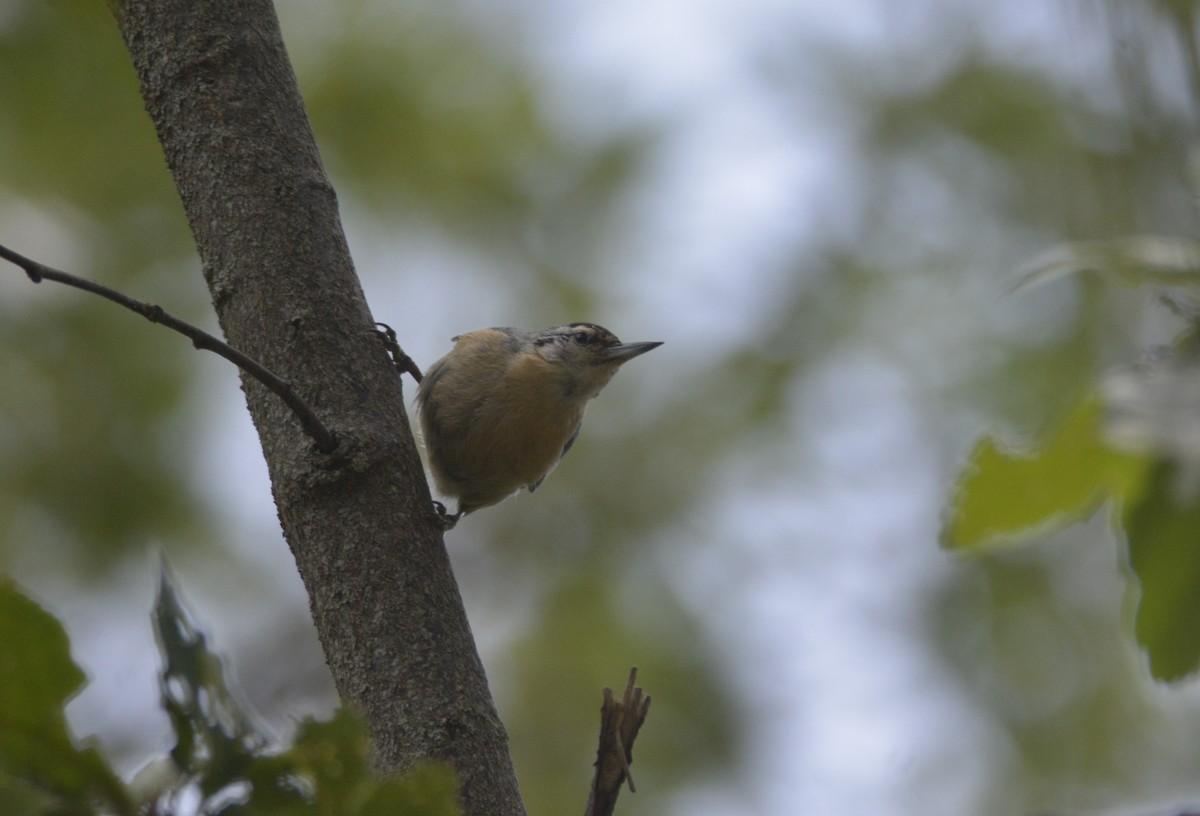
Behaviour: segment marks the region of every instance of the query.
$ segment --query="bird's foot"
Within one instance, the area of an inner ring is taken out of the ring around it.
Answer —
[[[422,378],[422,373],[414,361],[403,351],[398,342],[396,332],[389,325],[377,322],[368,332],[374,334],[384,346],[395,367],[401,374],[408,373],[420,384]]]
[[[442,525],[443,531],[448,531],[454,529],[460,518],[465,514],[461,508],[457,513],[451,514],[442,502],[433,500],[434,510]]]

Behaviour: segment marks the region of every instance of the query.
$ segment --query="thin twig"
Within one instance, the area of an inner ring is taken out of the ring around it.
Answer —
[[[0,245],[0,257],[22,268],[34,283],[50,280],[96,294],[135,312],[150,321],[174,330],[191,339],[195,348],[213,352],[235,364],[280,397],[294,412],[306,432],[314,441],[318,449],[324,453],[331,453],[338,445],[335,436],[318,418],[309,406],[303,402],[288,383],[252,358],[211,335],[169,314],[157,305],[138,301],[108,287],[44,265]]]
[[[632,747],[648,711],[651,698],[635,685],[638,670],[635,666],[631,670],[622,701],[617,702],[610,687],[603,690],[604,701],[601,711],[601,728],[594,777],[585,816],[612,816],[622,783],[627,782],[631,793],[636,792],[629,766],[632,762]]]

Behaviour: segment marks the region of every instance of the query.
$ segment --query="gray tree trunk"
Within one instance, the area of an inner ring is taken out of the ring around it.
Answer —
[[[467,813],[473,816],[517,816],[524,813],[502,723],[497,716],[431,506],[427,485],[405,414],[399,379],[369,329],[373,322],[349,257],[333,190],[323,169],[270,0],[121,0],[115,4],[118,22],[195,238],[220,324],[228,341],[288,380],[339,438],[333,455],[320,454],[281,401],[255,381],[242,379],[247,404],[263,445],[281,525],[309,594],[314,621],[341,698],[364,712],[372,730],[377,761],[382,769],[401,769],[424,757],[449,761],[460,774]]]

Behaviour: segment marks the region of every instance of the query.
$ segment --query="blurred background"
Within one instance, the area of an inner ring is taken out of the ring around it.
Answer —
[[[1106,513],[1028,546],[969,558],[939,550],[939,526],[970,445],[984,432],[1027,445],[1107,370],[1170,338],[1180,325],[1143,291],[1080,275],[1013,292],[1022,268],[1071,241],[1198,232],[1190,175],[1197,120],[1193,4],[1187,0],[1008,2],[752,0],[504,0],[288,0],[280,20],[371,306],[421,365],[429,365],[459,332],[496,324],[536,328],[583,319],[664,347],[628,366],[594,403],[577,446],[542,488],[467,519],[447,539],[532,815],[582,811],[591,774],[601,688],[621,685],[631,664],[654,702],[636,751],[637,794],[621,797],[623,815],[1162,813],[1200,798],[1200,700],[1195,683],[1154,684],[1129,629],[1137,593]],[[278,529],[260,450],[232,367],[119,309],[61,286],[33,286],[15,267],[0,271],[0,568],[63,619],[91,683],[68,709],[75,734],[95,738],[127,774],[169,748],[149,616],[160,548],[250,702],[285,739],[297,718],[336,706],[296,571]],[[50,265],[97,279],[215,331],[196,253],[118,34],[104,4],[79,0],[9,0],[0,7],[0,242]]]

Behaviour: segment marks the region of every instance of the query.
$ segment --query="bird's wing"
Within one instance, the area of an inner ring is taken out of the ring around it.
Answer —
[[[569,436],[564,445],[558,461],[562,459],[570,449],[578,436],[581,428],[581,422]],[[529,486],[529,491],[532,493],[541,485],[549,474],[553,471],[557,464],[556,462],[533,484]]]

